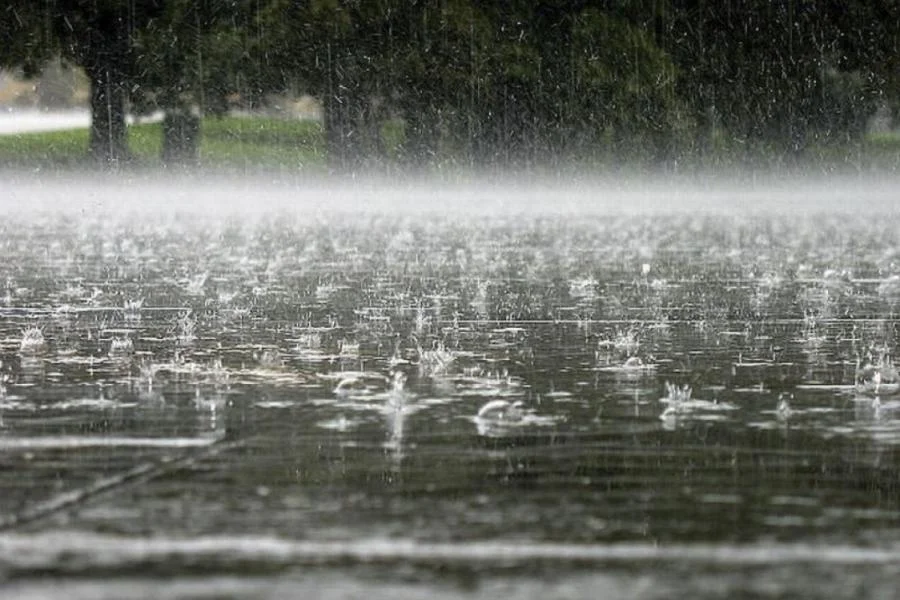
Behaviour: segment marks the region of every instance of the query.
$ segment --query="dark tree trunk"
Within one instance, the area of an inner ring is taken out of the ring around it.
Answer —
[[[332,169],[339,171],[355,171],[362,165],[365,145],[363,140],[365,133],[362,126],[360,115],[362,108],[362,99],[345,90],[339,95],[332,94],[325,98],[324,107],[324,121],[329,164]]]
[[[327,77],[323,94],[323,112],[328,165],[332,170],[344,172],[354,172],[362,166],[365,157],[368,119],[368,96],[360,84],[360,80],[363,76],[350,47],[342,47],[336,44],[327,46]]]
[[[172,166],[195,166],[199,161],[200,118],[185,109],[173,109],[166,113],[163,123],[163,136],[162,159],[165,164]]]
[[[127,146],[125,114],[125,91],[123,83],[117,80],[112,70],[95,66],[87,71],[91,81],[91,124],[89,149],[92,157],[99,161],[113,163],[128,159],[129,155]]]
[[[404,107],[405,115],[405,137],[402,149],[402,160],[407,167],[414,169],[426,168],[436,158],[439,140],[438,113],[429,106],[411,102]]]
[[[126,133],[126,104],[128,93],[129,59],[130,46],[125,21],[120,15],[103,13],[85,39],[84,68],[90,80],[91,127],[89,149],[92,156],[99,161],[112,164],[129,159]]]
[[[469,161],[474,168],[480,170],[493,168],[498,162],[497,157],[501,152],[500,146],[502,142],[503,129],[502,112],[503,103],[493,94],[488,94],[475,99],[470,108],[472,121],[469,137]]]

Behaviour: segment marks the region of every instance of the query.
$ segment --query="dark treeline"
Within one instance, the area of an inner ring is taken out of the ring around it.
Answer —
[[[277,92],[309,93],[321,101],[330,160],[336,167],[353,168],[373,158],[401,161],[415,167],[448,160],[471,165],[530,166],[578,161],[667,165],[686,156],[708,160],[726,152],[775,156],[790,161],[812,148],[859,139],[877,106],[896,107],[900,92],[900,3],[892,0],[853,1],[821,0],[365,0],[7,0],[0,11],[0,63],[34,73],[54,55],[83,67],[92,84],[92,154],[106,160],[126,157],[124,112],[166,111],[164,153],[175,159],[189,158],[195,150],[198,115],[223,113],[232,107],[256,108]],[[396,129],[398,142],[387,148],[385,126]]]

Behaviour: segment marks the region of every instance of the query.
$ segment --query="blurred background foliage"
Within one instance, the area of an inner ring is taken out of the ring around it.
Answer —
[[[754,160],[757,156],[787,164],[860,141],[875,116],[889,129],[900,106],[900,4],[894,1],[768,0],[568,0],[44,0],[8,0],[0,10],[0,64],[26,78],[73,70],[70,86],[93,111],[89,150],[102,161],[129,158],[124,114],[164,113],[162,153],[170,160],[188,160],[197,153],[202,117],[239,113],[296,115],[297,100],[305,97],[304,114],[321,120],[324,152],[333,168],[352,169],[389,162],[417,168],[437,164],[526,168],[576,163],[672,167],[682,161]]]

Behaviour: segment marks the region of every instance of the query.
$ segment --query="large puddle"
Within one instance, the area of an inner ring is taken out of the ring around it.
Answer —
[[[892,362],[900,297],[900,221],[891,215],[790,215],[533,213],[497,214],[285,211],[218,215],[164,211],[24,211],[3,220],[0,271],[0,571],[8,590],[25,597],[52,596],[59,585],[72,597],[183,597],[319,595],[401,597],[419,594],[554,597],[603,590],[604,597],[714,597],[748,589],[761,598],[820,591],[844,598],[893,590],[900,525],[897,460],[900,453],[900,387]]]

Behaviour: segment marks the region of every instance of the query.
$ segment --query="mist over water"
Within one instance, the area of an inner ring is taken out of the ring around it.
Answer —
[[[302,178],[282,173],[214,176],[181,173],[45,174],[15,172],[3,182],[3,260],[0,266],[0,581],[15,596],[38,598],[52,595],[45,578],[65,584],[74,597],[192,597],[329,594],[546,597],[598,593],[614,598],[718,597],[749,590],[761,598],[827,593],[848,598],[886,593],[898,573],[892,558],[900,541],[900,407],[895,367],[900,269],[896,179],[841,176],[468,177],[464,179]]]
[[[174,170],[171,174],[156,172],[125,174],[5,173],[0,205],[5,211],[148,212],[194,212],[210,216],[227,213],[260,214],[283,211],[300,212],[392,213],[396,214],[439,213],[466,215],[555,214],[578,213],[592,214],[715,213],[721,214],[835,212],[891,214],[897,211],[900,177],[880,174],[828,175],[752,172],[741,174],[678,175],[664,174],[543,176],[526,173],[494,176],[420,177],[362,175],[357,178],[279,174],[192,174]]]

